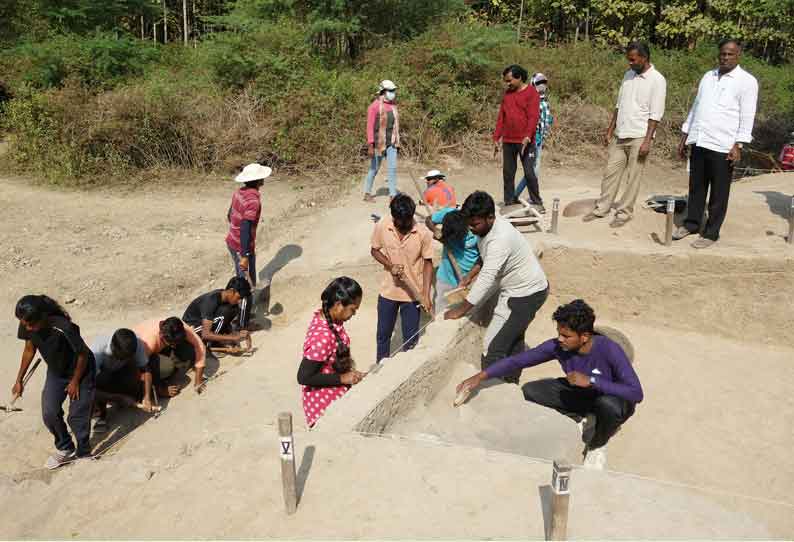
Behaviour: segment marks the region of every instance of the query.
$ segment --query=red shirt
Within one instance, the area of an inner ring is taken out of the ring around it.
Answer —
[[[226,239],[227,245],[236,252],[241,252],[240,239],[240,227],[243,220],[249,220],[254,223],[251,229],[251,245],[250,249],[253,253],[255,248],[256,228],[259,221],[261,210],[260,194],[258,189],[254,188],[240,187],[234,194],[231,203],[229,218],[230,227]]]
[[[783,170],[794,170],[794,144],[786,144],[781,151],[779,158],[779,161]]]
[[[525,89],[520,91],[509,91],[505,93],[500,107],[493,139],[497,142],[501,136],[504,143],[522,143],[526,136],[533,142],[539,117],[540,98],[538,92],[529,84]]]

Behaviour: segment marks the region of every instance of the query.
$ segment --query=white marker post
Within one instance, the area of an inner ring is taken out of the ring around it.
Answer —
[[[666,213],[665,246],[672,246],[672,237],[674,221],[675,203],[674,199],[671,198],[667,200]]]
[[[789,216],[789,229],[787,241],[788,244],[794,244],[794,196],[792,196],[790,209]]]
[[[284,500],[287,514],[295,514],[297,506],[296,481],[296,472],[294,456],[294,443],[292,431],[292,414],[288,412],[283,412],[278,415],[279,445],[279,450],[281,461],[281,470]]]
[[[552,212],[550,232],[552,234],[558,234],[558,222],[560,202],[560,198],[554,198],[552,206]]]
[[[567,525],[569,506],[569,496],[571,464],[564,460],[555,460],[553,463],[552,488],[553,494],[551,520],[551,525],[546,540],[566,540],[567,536]]]

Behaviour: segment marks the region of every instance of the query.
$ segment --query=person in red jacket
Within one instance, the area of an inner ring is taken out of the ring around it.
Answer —
[[[535,139],[536,128],[539,118],[540,97],[535,88],[527,83],[528,72],[519,65],[511,65],[503,70],[503,80],[507,88],[501,103],[493,138],[495,145],[495,155],[501,145],[503,156],[504,204],[508,205],[518,203],[515,193],[515,177],[517,166],[517,157],[519,157],[528,183],[530,202],[541,212],[545,212],[539,190],[539,183],[534,171],[534,163],[536,154]]]
[[[790,135],[788,143],[785,144],[781,150],[779,157],[779,161],[782,169],[787,171],[794,170],[794,131]]]

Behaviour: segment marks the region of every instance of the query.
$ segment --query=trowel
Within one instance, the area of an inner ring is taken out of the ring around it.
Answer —
[[[22,411],[22,408],[18,407],[14,407],[15,402],[19,399],[20,395],[15,395],[12,399],[10,403],[7,405],[0,406],[0,410],[2,410],[8,413]],[[40,363],[42,359],[38,357],[26,375],[23,380],[23,388],[24,388]]]

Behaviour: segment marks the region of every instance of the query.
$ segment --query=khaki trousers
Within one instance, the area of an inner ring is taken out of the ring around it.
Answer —
[[[644,138],[613,139],[608,148],[608,155],[606,168],[602,182],[601,194],[593,214],[604,216],[608,214],[614,203],[621,185],[625,178],[625,188],[622,196],[616,206],[616,213],[632,217],[635,203],[639,193],[642,173],[644,169],[647,157],[639,158],[639,150]]]

